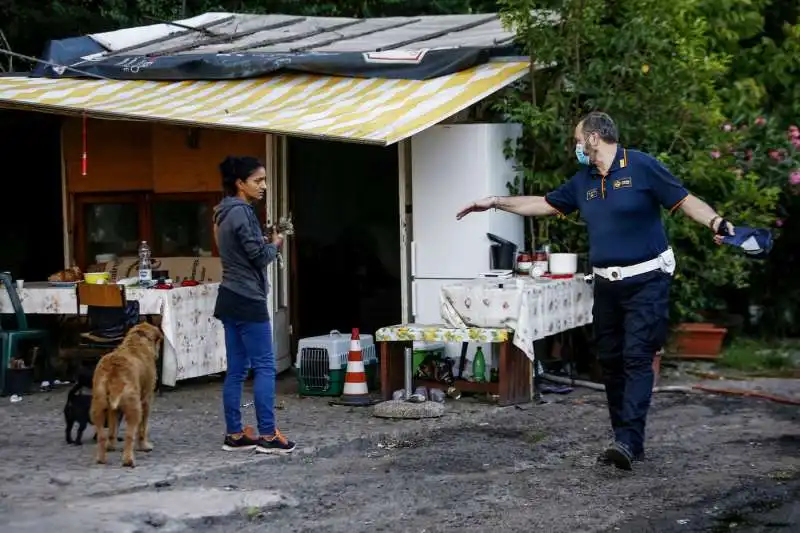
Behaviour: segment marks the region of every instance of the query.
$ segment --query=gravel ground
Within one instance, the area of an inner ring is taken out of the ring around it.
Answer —
[[[333,408],[322,398],[299,398],[292,392],[293,378],[283,378],[278,417],[282,429],[299,443],[298,454],[282,458],[221,453],[220,383],[189,383],[158,398],[152,420],[153,453],[137,455],[137,469],[121,469],[119,452],[110,454],[109,466],[93,465],[93,442],[81,447],[65,445],[61,412],[66,390],[31,395],[18,405],[0,399],[0,424],[6,429],[0,437],[0,531],[28,532],[59,531],[104,532],[196,531],[210,533],[237,531],[348,532],[530,531],[559,532],[599,532],[746,531],[799,531],[800,523],[800,409],[754,399],[702,395],[658,395],[651,411],[647,461],[628,474],[596,463],[596,456],[608,438],[607,415],[601,393],[578,390],[567,396],[551,397],[551,404],[503,409],[471,401],[450,402],[444,418],[424,421],[395,421],[372,418],[368,409]]]

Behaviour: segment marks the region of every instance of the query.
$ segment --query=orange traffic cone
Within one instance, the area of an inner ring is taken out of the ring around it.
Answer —
[[[344,387],[342,396],[337,400],[330,402],[332,404],[350,406],[368,406],[375,403],[370,397],[367,382],[360,341],[359,330],[355,327],[352,331],[351,342],[346,371]]]

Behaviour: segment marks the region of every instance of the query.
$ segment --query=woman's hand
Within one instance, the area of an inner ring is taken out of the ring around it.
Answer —
[[[284,238],[283,234],[277,232],[271,235],[271,243],[275,245],[275,246],[279,248],[283,245]]]

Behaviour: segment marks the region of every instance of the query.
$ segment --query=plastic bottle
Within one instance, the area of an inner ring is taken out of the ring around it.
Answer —
[[[139,283],[148,283],[152,281],[152,273],[151,250],[146,241],[142,241],[138,249],[139,265]]]
[[[481,347],[477,347],[473,360],[472,368],[473,380],[476,382],[486,382],[486,373],[485,358]]]

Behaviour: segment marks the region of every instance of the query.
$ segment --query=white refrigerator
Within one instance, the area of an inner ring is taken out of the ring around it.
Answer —
[[[414,136],[411,141],[412,209],[411,275],[412,283],[411,311],[416,323],[427,324],[443,323],[438,305],[441,285],[475,278],[490,270],[490,247],[492,243],[486,236],[489,232],[516,244],[521,251],[524,244],[524,217],[494,210],[471,214],[457,222],[456,215],[459,209],[478,199],[494,195],[509,195],[507,184],[515,179],[514,159],[506,159],[504,148],[508,139],[518,139],[522,128],[516,124],[454,124],[436,126]],[[446,346],[448,356],[457,357],[460,353],[460,342]],[[470,361],[478,344],[470,344],[467,357]],[[485,344],[482,349],[487,356],[491,353]]]

